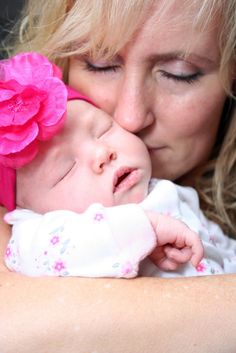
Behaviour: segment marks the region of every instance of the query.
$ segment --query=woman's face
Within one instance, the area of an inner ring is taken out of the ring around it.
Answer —
[[[190,175],[194,169],[208,159],[215,141],[222,110],[226,96],[219,78],[219,51],[217,43],[217,28],[208,28],[203,34],[192,30],[191,24],[195,17],[189,17],[187,22],[183,8],[176,3],[170,10],[160,17],[158,13],[158,7],[163,0],[156,2],[156,7],[144,24],[135,35],[132,41],[120,51],[116,57],[109,61],[101,59],[96,61],[88,58],[74,57],[70,61],[69,84],[88,96],[101,108],[110,114],[124,128],[139,135],[148,147],[151,156],[153,169],[153,176],[160,178],[175,180],[181,177]]]

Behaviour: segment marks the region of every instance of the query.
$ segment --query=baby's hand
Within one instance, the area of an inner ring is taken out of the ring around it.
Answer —
[[[157,246],[150,256],[151,260],[162,270],[176,270],[179,265],[190,261],[195,268],[203,257],[203,247],[199,236],[184,223],[172,217],[165,215],[157,214],[153,212],[147,212],[149,218],[156,233],[157,239]]]

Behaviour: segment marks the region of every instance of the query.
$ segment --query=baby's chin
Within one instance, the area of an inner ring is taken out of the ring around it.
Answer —
[[[115,202],[117,203],[113,206],[118,205],[133,203],[136,203],[134,204],[140,203],[147,197],[148,193],[148,186],[145,190],[132,193],[129,195],[128,195],[122,199],[121,199],[118,201]]]

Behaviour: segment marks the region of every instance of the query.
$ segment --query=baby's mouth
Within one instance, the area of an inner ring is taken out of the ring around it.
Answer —
[[[115,193],[121,190],[126,190],[133,186],[137,181],[137,170],[133,168],[125,167],[123,167],[119,169],[115,174],[113,182],[113,193]]]

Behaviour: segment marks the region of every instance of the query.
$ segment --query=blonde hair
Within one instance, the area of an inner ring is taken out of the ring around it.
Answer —
[[[95,56],[104,55],[111,56],[118,52],[127,42],[131,40],[133,35],[151,11],[153,5],[158,0],[56,0],[52,1],[44,0],[28,0],[25,10],[25,16],[20,26],[20,38],[14,46],[14,52],[25,51],[37,51],[46,55],[63,69],[66,78],[69,57],[74,54]],[[236,237],[236,121],[235,98],[232,86],[232,82],[236,73],[236,0],[186,0],[180,4],[186,10],[195,12],[193,27],[197,27],[203,32],[212,23],[212,18],[218,18],[218,42],[221,55],[220,70],[220,75],[228,97],[224,111],[222,115],[222,120],[214,150],[210,159],[199,171],[199,176],[196,184],[200,197],[202,208],[207,216],[221,225],[225,232],[232,236]],[[170,0],[165,0],[160,11],[160,17],[174,2]]]

